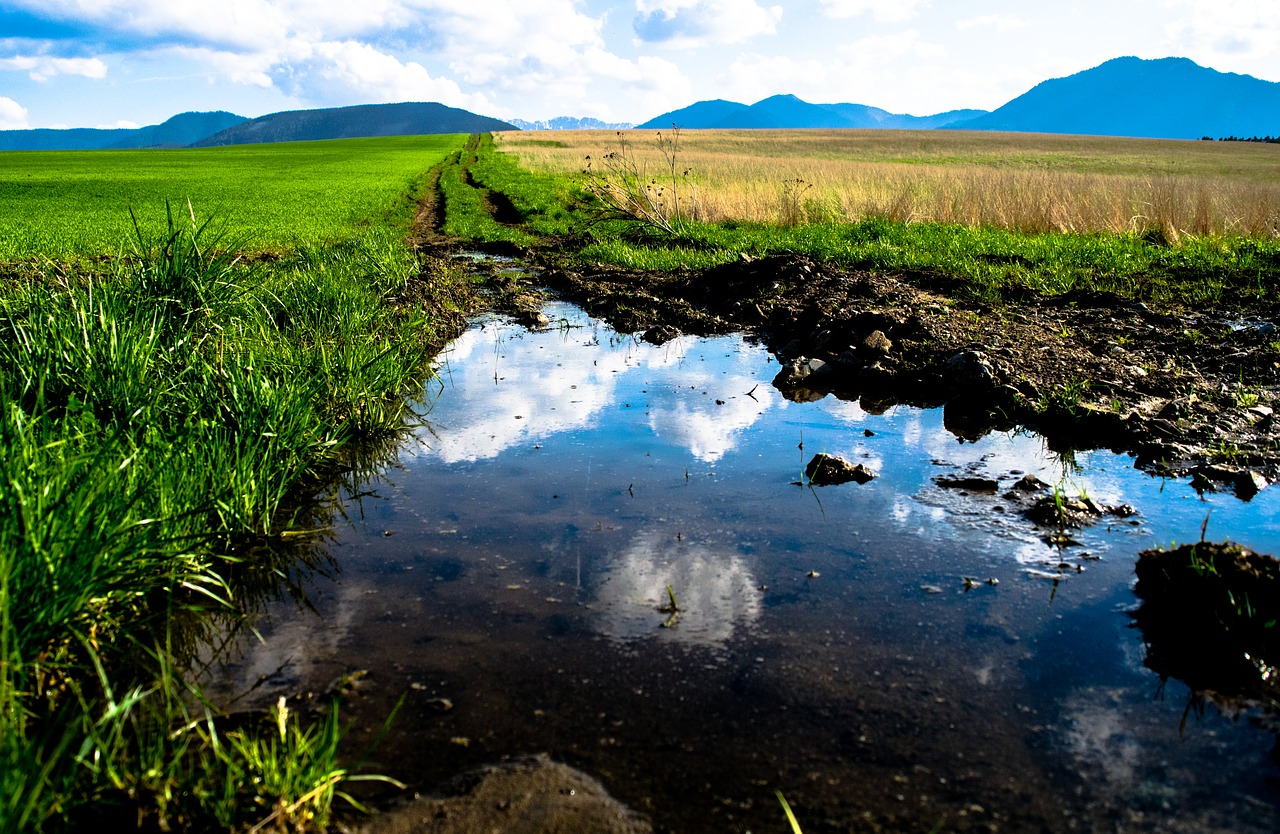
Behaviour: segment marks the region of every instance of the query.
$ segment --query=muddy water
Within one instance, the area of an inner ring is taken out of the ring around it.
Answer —
[[[1199,496],[1184,482],[1151,480],[1111,453],[1055,456],[1034,436],[993,435],[963,444],[943,429],[941,413],[896,407],[879,414],[831,397],[812,403],[790,403],[768,384],[779,368],[764,349],[737,338],[682,338],[659,347],[617,334],[568,305],[552,304],[552,328],[536,333],[496,318],[480,321],[451,347],[423,401],[424,427],[404,446],[397,465],[345,495],[329,549],[338,570],[309,584],[309,607],[281,602],[259,626],[263,641],[246,640],[228,651],[218,690],[225,699],[261,684],[238,703],[268,703],[279,695],[321,690],[351,669],[369,672],[344,705],[355,751],[403,695],[392,734],[371,756],[372,766],[424,790],[463,769],[514,754],[546,752],[601,779],[615,795],[674,831],[784,831],[773,790],[785,792],[808,832],[961,830],[1274,831],[1278,824],[1274,734],[1190,701],[1187,688],[1144,669],[1142,636],[1128,625],[1134,560],[1143,547],[1197,539],[1209,510],[1208,536],[1280,551],[1280,490],[1267,490],[1247,505],[1229,496]],[[1079,545],[1059,551],[1002,494],[1025,473],[1139,512],[1077,533]],[[867,485],[797,486],[805,462],[817,451],[841,455],[880,474]],[[994,495],[938,487],[936,477],[979,474],[1002,482]],[[668,585],[681,611],[670,621]]]

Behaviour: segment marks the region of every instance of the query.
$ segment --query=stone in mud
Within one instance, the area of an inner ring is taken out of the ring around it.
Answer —
[[[887,356],[891,351],[892,347],[892,342],[883,331],[878,329],[872,331],[865,337],[861,341],[860,346],[865,352],[875,355]]]
[[[519,834],[651,834],[653,828],[646,818],[613,799],[598,781],[579,771],[540,755],[484,768],[454,780],[440,795],[417,797],[399,808],[375,815],[358,826],[342,827],[351,834]]]
[[[940,476],[933,479],[938,486],[947,489],[953,489],[994,494],[1000,485],[996,479],[971,476],[952,477],[948,476]]]
[[[772,384],[789,400],[801,402],[816,401],[822,399],[830,390],[830,381],[836,376],[832,366],[820,359],[801,356],[783,365],[782,369],[775,377]]]
[[[528,329],[533,330],[541,329],[547,327],[550,322],[549,318],[540,310],[526,310],[520,312],[516,317],[516,321],[522,326]]]
[[[945,373],[952,386],[958,390],[986,389],[995,384],[995,376],[990,364],[984,354],[978,351],[966,350],[952,356],[945,364]]]
[[[805,470],[805,474],[810,483],[817,486],[837,485],[853,481],[863,485],[878,476],[863,464],[854,465],[840,457],[819,453],[812,458]]]
[[[655,345],[661,345],[674,339],[679,337],[681,334],[680,330],[673,326],[666,324],[661,324],[649,328],[642,335],[642,340]]]
[[[1024,513],[1028,519],[1041,526],[1067,528],[1080,528],[1094,523],[1110,509],[1087,497],[1067,498],[1058,493],[1039,497]]]

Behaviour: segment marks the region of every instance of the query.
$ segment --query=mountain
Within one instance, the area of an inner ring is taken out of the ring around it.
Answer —
[[[1070,76],[1045,81],[992,112],[956,126],[965,129],[1193,139],[1203,137],[1280,135],[1280,83],[1208,69],[1184,58],[1142,59],[1124,56]]]
[[[852,128],[931,129],[959,123],[983,114],[987,111],[960,110],[923,117],[891,113],[878,108],[857,104],[814,104],[806,102],[793,95],[776,95],[750,105],[720,100],[704,101],[657,117],[637,126],[643,129],[670,128],[673,124],[681,128],[708,129],[751,128],[756,129],[796,128]]]
[[[512,124],[437,103],[400,103],[394,104],[362,105],[338,108],[279,112],[247,121],[194,143],[195,147],[349,138],[452,133],[471,133],[517,129]]]
[[[521,130],[618,130],[629,129],[633,127],[633,123],[611,123],[588,117],[582,118],[565,116],[561,116],[546,120],[538,120],[532,121],[521,119],[510,119],[510,123]]]
[[[118,149],[186,146],[245,121],[245,117],[222,111],[210,112],[188,112],[177,115],[158,125],[132,129],[41,129],[0,131],[0,150],[73,150]]]

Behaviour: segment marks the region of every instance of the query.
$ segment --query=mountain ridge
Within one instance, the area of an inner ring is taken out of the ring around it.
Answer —
[[[1280,133],[1280,83],[1203,67],[1186,58],[1142,59],[1127,55],[1065,77],[1046,80],[997,109],[955,127],[962,129],[1186,139],[1209,137],[1268,135]]]
[[[684,129],[808,129],[833,128],[934,129],[973,118],[987,112],[978,110],[955,110],[923,117],[904,114],[894,114],[880,108],[855,103],[815,104],[807,102],[791,94],[778,94],[749,105],[718,99],[697,102],[690,106],[666,113],[638,125],[637,129],[663,129],[675,126]]]

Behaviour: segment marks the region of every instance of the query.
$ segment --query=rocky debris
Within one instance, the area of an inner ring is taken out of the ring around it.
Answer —
[[[1280,606],[1280,560],[1235,544],[1203,541],[1169,550],[1152,549],[1141,552],[1136,567],[1136,594],[1144,601],[1133,615],[1147,646],[1145,664],[1163,677],[1179,678],[1197,693],[1234,712],[1260,704],[1269,711],[1269,722],[1274,730],[1280,726],[1280,629],[1274,626]]]
[[[679,329],[671,325],[665,324],[659,324],[645,330],[641,337],[643,341],[659,346],[679,337],[682,333]]]
[[[581,772],[541,755],[490,766],[462,776],[445,786],[438,795],[416,797],[399,808],[376,814],[359,825],[339,826],[347,834],[548,834],[652,834],[650,821],[613,799],[598,781]]]
[[[818,486],[837,485],[853,481],[863,485],[878,476],[863,464],[855,465],[840,457],[819,453],[812,458],[805,469],[805,476],[811,484]]]

